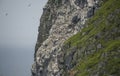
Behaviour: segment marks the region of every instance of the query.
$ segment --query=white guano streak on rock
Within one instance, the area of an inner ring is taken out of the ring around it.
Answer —
[[[46,75],[51,76],[55,76],[52,74],[58,73],[56,72],[60,72],[59,71],[57,60],[57,57],[58,53],[62,46],[65,40],[66,40],[70,37],[77,33],[79,30],[80,32],[80,27],[78,26],[73,27],[75,28],[70,28],[68,27],[71,23],[72,25],[71,21],[73,17],[73,16],[78,15],[81,19],[81,25],[85,24],[85,22],[87,19],[87,13],[89,9],[90,8],[86,7],[82,9],[74,4],[74,0],[69,0],[71,1],[71,5],[74,9],[75,8],[72,12],[70,7],[71,6],[67,6],[67,8],[64,7],[66,6],[61,6],[60,8],[62,9],[58,9],[57,12],[60,12],[61,11],[65,13],[65,15],[61,16],[63,15],[58,15],[54,25],[52,25],[52,27],[50,31],[50,35],[49,35],[48,39],[47,39],[43,42],[41,46],[38,50],[36,54],[37,65],[38,63],[42,69],[44,64],[44,63],[46,59],[50,59],[50,62],[48,64],[48,68],[47,66],[48,74]],[[92,7],[94,4],[93,0],[86,0],[89,2],[88,5],[88,6]],[[68,14],[68,12],[70,12],[71,10],[71,13]],[[59,75],[60,74],[56,75],[59,76]]]

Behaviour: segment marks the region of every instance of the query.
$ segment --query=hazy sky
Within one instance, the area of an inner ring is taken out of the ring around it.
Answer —
[[[37,38],[38,28],[39,24],[39,20],[42,13],[42,9],[47,1],[48,0],[0,0],[0,76],[31,76],[30,69],[31,69],[31,65],[33,62],[34,49]]]
[[[17,47],[15,48],[24,47],[29,47],[34,46],[37,38],[36,39],[37,35],[37,32],[39,23],[39,19],[41,15],[43,6],[44,6],[47,0],[0,0],[0,46],[5,47]]]

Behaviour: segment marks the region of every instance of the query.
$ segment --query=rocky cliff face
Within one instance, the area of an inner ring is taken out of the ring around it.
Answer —
[[[120,50],[119,46],[120,44],[119,37],[120,39],[120,30],[119,32],[120,26],[120,11],[119,7],[120,2],[115,0],[85,0],[48,0],[47,4],[46,5],[43,9],[43,14],[40,20],[40,24],[38,32],[39,32],[37,41],[35,49],[34,59],[34,63],[32,66],[32,76],[118,76],[120,70],[119,68],[119,64],[120,62],[118,58],[119,58]],[[110,58],[113,57],[113,59]],[[115,66],[113,65],[116,64]]]

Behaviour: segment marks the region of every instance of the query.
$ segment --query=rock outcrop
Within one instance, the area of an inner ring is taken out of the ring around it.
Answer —
[[[106,1],[98,0],[48,0],[48,1],[44,8],[43,9],[43,14],[40,20],[40,26],[38,32],[39,32],[37,41],[35,49],[34,59],[34,63],[32,66],[32,76],[79,76],[101,76],[105,75],[110,76],[110,75],[115,76],[119,76],[116,74],[110,74],[108,73],[117,69],[120,70],[120,69],[116,67],[117,65],[115,67],[106,70],[106,67],[113,66],[114,64],[107,65],[109,61],[107,63],[107,60],[114,61],[114,59],[110,60],[109,56],[113,56],[117,59],[119,58],[118,54],[120,54],[120,49],[118,46],[120,43],[120,41],[118,41],[120,37],[120,30],[119,32],[120,24],[119,22],[120,18],[120,9],[118,9],[120,2],[115,0],[104,0]],[[116,64],[120,62],[119,60],[117,61],[116,59]],[[111,53],[113,52],[110,51],[115,50],[116,52]],[[110,47],[114,46],[117,48],[112,48]],[[112,21],[114,21],[113,24],[115,25],[112,25]],[[111,42],[110,46],[108,43],[110,43]],[[114,6],[112,5],[117,4]]]

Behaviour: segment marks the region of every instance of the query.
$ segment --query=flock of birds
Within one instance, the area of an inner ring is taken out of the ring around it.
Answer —
[[[28,7],[31,7],[32,4],[30,4],[32,3],[28,4]],[[8,13],[5,13],[5,16],[8,16]]]

